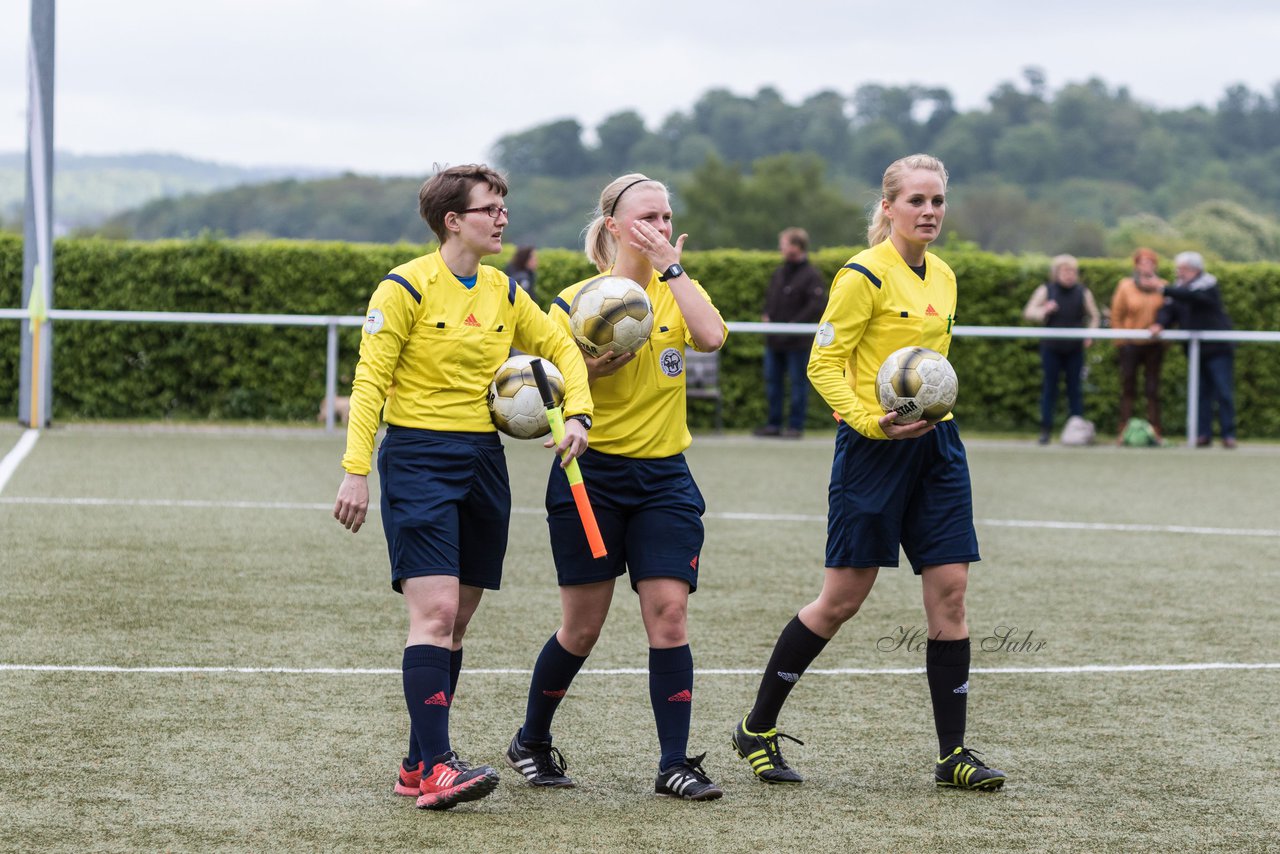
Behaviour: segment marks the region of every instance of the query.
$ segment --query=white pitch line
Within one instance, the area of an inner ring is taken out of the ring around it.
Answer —
[[[1024,528],[1040,528],[1070,530],[1109,531],[1153,533],[1166,533],[1237,536],[1280,537],[1280,530],[1264,529],[1223,528],[1199,526],[1161,525],[1113,523],[1100,523],[1018,520],[999,520],[986,519],[976,520],[976,524],[997,527]]]
[[[400,668],[328,668],[146,666],[0,664],[0,672],[61,672],[127,674],[265,674],[359,676],[368,675],[400,675]],[[1035,667],[973,667],[969,672],[983,674],[1064,674],[1246,670],[1280,670],[1280,663],[1264,663],[1200,662],[1159,664],[1053,666]],[[805,675],[828,676],[848,676],[912,675],[925,673],[924,667],[910,668],[845,668],[808,670]],[[706,668],[695,671],[699,676],[758,676],[759,669]],[[646,668],[613,668],[609,669],[586,669],[580,672],[587,675],[616,676],[648,675]],[[467,668],[467,675],[531,675],[531,669],[505,668]]]
[[[32,428],[25,431],[11,450],[0,461],[0,492],[2,492],[5,486],[20,464],[30,452],[39,437],[39,429]]]
[[[0,496],[0,504],[33,505],[149,507],[203,509],[232,509],[310,511],[329,511],[333,506],[329,503],[160,499],[138,499],[83,497]],[[1160,533],[1241,537],[1280,538],[1280,529],[1225,528],[1200,526],[1081,522],[1051,520],[975,519],[977,526],[1035,529],[1101,531],[1132,533]],[[726,512],[707,512],[704,518],[728,521],[826,523],[825,515],[745,512]],[[512,507],[513,515],[545,515],[545,509],[536,507]],[[4,488],[4,467],[21,447],[21,441],[0,465],[0,489]],[[380,512],[375,501],[369,508],[371,515]]]

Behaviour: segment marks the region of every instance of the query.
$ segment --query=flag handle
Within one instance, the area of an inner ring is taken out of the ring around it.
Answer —
[[[607,555],[607,550],[604,543],[591,505],[577,460],[573,459],[563,469],[568,479],[570,487],[593,557],[598,559]],[[530,365],[543,400],[553,437],[558,444],[564,437],[564,418],[560,407],[555,404],[545,372],[540,359],[533,359]]]

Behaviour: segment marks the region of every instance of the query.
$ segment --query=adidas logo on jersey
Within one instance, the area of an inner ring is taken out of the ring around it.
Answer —
[[[969,693],[969,682],[966,680],[962,685],[957,688],[953,690],[953,693],[960,694],[965,694]]]
[[[800,674],[792,672],[788,672],[778,671],[776,675],[780,678],[790,683],[796,683],[800,677]]]
[[[938,313],[930,303],[926,308],[925,315],[928,316],[937,317],[940,315]]]
[[[470,313],[464,321],[464,325],[472,327],[480,327],[481,325],[473,313]]]

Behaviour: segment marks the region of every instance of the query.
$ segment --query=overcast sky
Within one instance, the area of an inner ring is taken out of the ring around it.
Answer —
[[[675,3],[423,0],[57,0],[55,141],[57,148],[83,154],[169,152],[238,165],[299,165],[388,174],[423,175],[434,164],[482,160],[500,135],[559,118],[574,117],[588,129],[613,112],[634,108],[653,128],[672,111],[686,111],[708,88],[721,87],[746,96],[772,84],[792,104],[826,88],[848,95],[863,83],[945,86],[963,109],[980,106],[1000,82],[1021,80],[1021,69],[1034,65],[1046,70],[1050,91],[1096,76],[1160,108],[1212,104],[1235,82],[1268,94],[1279,79],[1280,2],[1084,1],[1064,5],[1015,2],[944,3],[714,0]],[[25,149],[30,0],[0,0],[0,152]]]

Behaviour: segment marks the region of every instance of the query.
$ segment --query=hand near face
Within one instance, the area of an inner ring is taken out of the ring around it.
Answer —
[[[647,221],[637,220],[631,224],[630,246],[645,256],[657,271],[663,272],[673,264],[679,263],[683,247],[688,235],[683,233],[677,238],[674,245],[670,244],[662,233]]]

